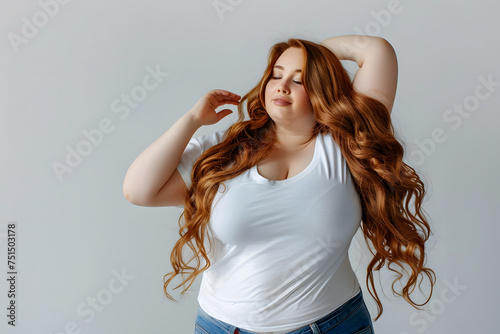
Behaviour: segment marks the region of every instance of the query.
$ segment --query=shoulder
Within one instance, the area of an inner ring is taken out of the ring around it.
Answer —
[[[322,144],[331,146],[332,145],[336,145],[336,143],[331,132],[327,132],[323,133],[319,133],[317,139],[321,140]]]
[[[208,148],[217,144],[218,144],[223,141],[226,131],[227,130],[219,130],[221,131],[216,131],[194,137],[191,139],[189,145],[193,145],[198,146],[204,150],[208,149]]]
[[[322,148],[322,150],[326,156],[327,158],[332,159],[339,158],[343,158],[341,150],[338,144],[331,133],[327,132],[322,134],[321,133],[318,135],[318,139],[320,139],[320,144]]]

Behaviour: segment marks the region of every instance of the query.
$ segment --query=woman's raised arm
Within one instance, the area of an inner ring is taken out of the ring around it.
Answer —
[[[184,151],[193,135],[201,126],[214,124],[231,113],[231,109],[226,109],[216,112],[217,107],[227,104],[238,105],[241,96],[218,88],[207,93],[185,114],[179,119],[160,137],[143,151],[133,162],[127,171],[123,184],[123,194],[128,201],[134,204],[142,206],[168,206],[181,204],[187,187],[176,169]]]
[[[319,43],[328,48],[341,60],[350,60],[355,61],[360,68],[355,75],[353,81],[353,88],[357,91],[376,99],[385,105],[391,113],[396,93],[398,73],[398,65],[395,51],[390,43],[383,38],[374,36],[360,35],[343,35],[329,38]]]

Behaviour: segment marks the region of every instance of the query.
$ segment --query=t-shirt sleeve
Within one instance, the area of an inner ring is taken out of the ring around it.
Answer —
[[[187,187],[190,188],[192,183],[191,176],[192,168],[194,163],[201,154],[208,149],[213,146],[221,142],[225,131],[219,131],[213,133],[196,137],[191,138],[182,155],[179,163],[177,169],[184,181]]]

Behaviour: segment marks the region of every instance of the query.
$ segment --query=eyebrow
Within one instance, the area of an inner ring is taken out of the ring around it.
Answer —
[[[274,67],[282,70],[285,68],[279,65],[275,65]],[[300,69],[296,69],[295,72],[302,72],[302,70]]]

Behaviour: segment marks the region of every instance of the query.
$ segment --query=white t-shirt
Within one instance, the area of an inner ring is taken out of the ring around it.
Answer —
[[[249,331],[258,332],[290,331],[307,325],[322,318],[360,292],[360,285],[351,267],[348,255],[348,247],[361,222],[361,203],[346,162],[331,134],[319,134],[316,139],[313,159],[301,173],[284,180],[269,180],[260,175],[255,166],[236,177],[224,182],[226,189],[221,185],[213,201],[209,230],[213,235],[213,252],[210,252],[211,266],[203,274],[198,300],[200,307],[209,315],[222,321]],[[184,152],[177,168],[187,186],[191,185],[190,173],[195,160],[202,152],[221,141],[224,132],[220,131],[191,139]]]

